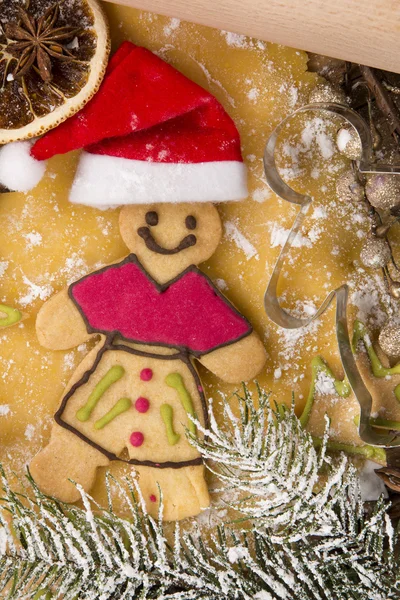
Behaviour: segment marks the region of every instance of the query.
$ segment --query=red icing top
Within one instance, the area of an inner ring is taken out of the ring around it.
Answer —
[[[221,296],[207,277],[194,267],[190,268],[179,277],[163,287],[159,286],[146,274],[138,263],[136,257],[132,256],[121,263],[100,270],[78,281],[70,286],[70,295],[83,314],[89,330],[106,334],[116,332],[126,340],[149,344],[165,345],[188,349],[194,354],[203,354],[223,345],[231,343],[250,333],[252,329],[247,320],[235,310],[228,300]]]

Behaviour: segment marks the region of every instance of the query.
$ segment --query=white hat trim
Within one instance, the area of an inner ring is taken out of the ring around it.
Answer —
[[[36,186],[44,175],[46,168],[46,161],[38,161],[29,154],[34,141],[20,141],[6,144],[0,148],[0,183],[11,190],[21,192],[28,192]]]
[[[194,163],[164,163],[135,160],[105,155],[92,154],[84,151],[81,155],[77,172],[70,193],[70,202],[78,204],[82,204],[99,208],[106,208],[119,205],[182,202],[216,202],[245,199],[248,195],[247,182],[247,171],[245,165],[238,161],[221,161]]]

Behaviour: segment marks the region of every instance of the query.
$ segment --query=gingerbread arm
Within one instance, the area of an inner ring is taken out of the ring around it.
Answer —
[[[66,350],[75,347],[89,339],[93,334],[88,333],[84,322],[81,315],[68,294],[68,289],[66,288],[54,296],[43,305],[38,314],[36,322],[36,330],[39,342],[44,347],[51,350]]]
[[[266,351],[258,335],[253,331],[251,334],[236,342],[208,353],[200,358],[199,362],[222,380],[228,383],[238,383],[252,379],[259,374],[266,362]]]

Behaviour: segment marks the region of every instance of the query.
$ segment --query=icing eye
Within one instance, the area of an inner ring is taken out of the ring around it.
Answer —
[[[190,230],[194,230],[196,228],[197,224],[196,218],[194,216],[190,215],[186,217],[185,222],[186,227]]]
[[[145,216],[145,218],[147,225],[152,226],[156,226],[158,223],[158,216],[157,212],[153,211],[148,211]]]

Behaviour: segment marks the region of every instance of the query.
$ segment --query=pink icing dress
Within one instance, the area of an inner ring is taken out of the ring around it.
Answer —
[[[106,335],[141,344],[173,347],[196,356],[203,355],[217,348],[231,343],[250,333],[251,327],[247,320],[219,293],[208,277],[195,267],[190,267],[175,279],[162,286],[158,285],[144,270],[135,256],[131,255],[121,263],[95,272],[71,285],[70,296],[80,311],[90,332],[98,332]]]

